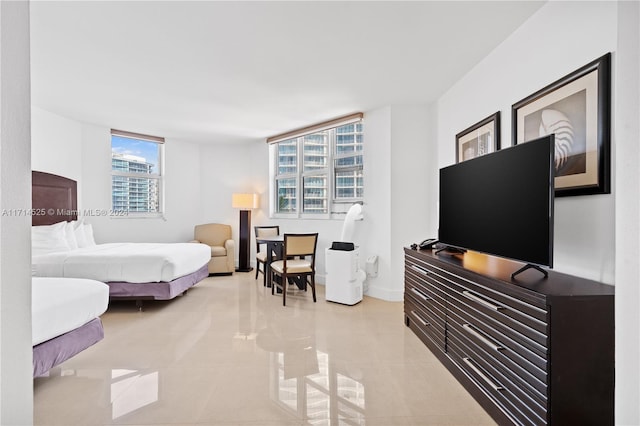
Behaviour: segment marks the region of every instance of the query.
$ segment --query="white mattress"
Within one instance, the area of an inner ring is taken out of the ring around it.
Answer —
[[[93,280],[81,279],[32,277],[32,341],[34,346],[55,337],[75,329],[102,315],[107,309],[109,297],[109,288],[106,284]]]
[[[207,245],[196,243],[175,243],[171,244],[153,243],[109,243],[62,252],[50,253],[32,258],[33,276],[84,278],[105,282],[124,282],[135,283],[168,282],[196,271],[211,260],[211,248]]]

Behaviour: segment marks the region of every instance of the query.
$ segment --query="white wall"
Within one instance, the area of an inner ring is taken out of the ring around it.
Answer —
[[[256,167],[253,161],[253,153],[257,148],[267,144],[233,143],[235,144],[223,144],[201,145],[200,150],[200,170],[202,209],[199,213],[199,223],[224,223],[232,226],[232,231],[236,246],[236,265],[238,257],[239,237],[239,211],[231,206],[233,193],[256,193],[261,194],[261,188],[265,186],[261,179],[256,178]],[[258,224],[256,218],[259,214],[259,210],[254,210],[252,214],[252,227]],[[263,161],[266,166],[268,157],[266,153]],[[255,250],[253,250],[250,259],[254,260]],[[264,204],[266,197],[261,197],[261,203]]]
[[[165,152],[164,186],[165,204],[164,218],[148,218],[144,219],[126,218],[115,218],[97,215],[82,217],[87,222],[93,224],[95,238],[97,243],[120,242],[184,242],[193,239],[193,227],[200,221],[202,206],[202,183],[200,177],[200,145],[167,138],[164,148]],[[81,211],[90,211],[109,210],[111,206],[111,152],[110,129],[103,127],[86,124],[82,124],[82,190],[78,195],[82,207]]]
[[[640,304],[640,181],[640,148],[638,144],[640,137],[640,2],[623,2],[619,5],[618,18],[618,49],[616,53],[616,64],[614,108],[615,112],[614,130],[617,143],[615,167],[616,189],[615,217],[616,229],[616,377],[616,423],[622,425],[640,425],[640,316],[638,308]]]
[[[0,218],[0,425],[30,425],[33,421],[31,314],[30,237],[31,217],[24,211],[31,208],[30,125],[29,2],[0,2],[0,207],[3,213]]]
[[[393,106],[391,110],[391,184],[388,202],[391,214],[390,229],[390,258],[392,278],[391,285],[395,297],[384,297],[389,300],[402,300],[404,293],[404,253],[403,248],[427,238],[437,237],[436,233],[431,232],[435,212],[428,201],[433,193],[433,183],[425,179],[425,170],[431,170],[437,166],[436,157],[432,153],[436,130],[428,108],[424,106]],[[374,191],[378,188],[373,186],[370,190]]]
[[[82,125],[78,122],[42,109],[32,105],[31,110],[32,129],[31,136],[31,159],[32,169],[62,175],[71,179],[80,180],[82,173]]]
[[[511,146],[511,105],[554,81],[609,52],[615,52],[617,44],[617,7],[615,2],[550,2],[544,6],[444,95],[438,100],[438,166],[442,167],[455,162],[455,134],[496,111],[501,111],[501,147]],[[573,197],[563,197],[555,199],[555,225],[554,270],[614,284],[614,194]],[[434,173],[431,179],[438,179]]]
[[[63,176],[77,181],[78,187],[78,194],[82,194],[82,125],[76,121],[69,119],[36,107],[32,105],[31,110],[32,129],[31,140],[31,164],[32,170],[46,172]],[[82,205],[78,204],[78,209],[82,209]]]
[[[374,278],[367,278],[366,286],[368,295],[388,300],[398,300],[398,283],[394,281],[391,266],[391,222],[392,218],[391,193],[391,184],[392,168],[391,164],[392,122],[392,108],[390,106],[371,111],[365,112],[364,121],[364,162],[363,166],[364,180],[364,195],[365,203],[363,207],[364,221],[354,228],[360,232],[360,241],[355,241],[361,248],[361,266],[368,256],[378,255],[378,276]]]

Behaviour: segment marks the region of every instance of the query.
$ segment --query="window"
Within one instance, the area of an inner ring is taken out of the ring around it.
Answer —
[[[152,136],[143,135],[127,132],[112,130],[111,135],[112,215],[121,216],[155,217],[162,215],[162,156],[164,139]]]
[[[274,205],[273,212],[277,215],[311,215],[328,217],[333,213],[346,211],[350,203],[363,200],[363,133],[362,114],[356,114],[342,119],[338,119],[280,136],[269,138],[273,160],[272,165]]]
[[[347,125],[336,128],[336,139],[334,159],[335,163],[334,168],[334,177],[335,181],[334,185],[337,199],[362,199],[363,195],[363,135],[362,122]]]

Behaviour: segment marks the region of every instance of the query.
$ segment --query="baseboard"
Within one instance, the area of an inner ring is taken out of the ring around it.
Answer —
[[[404,301],[404,290],[393,290],[372,286],[370,283],[367,287],[365,284],[365,288],[369,287],[368,288],[365,295],[386,301],[393,302],[400,302]]]

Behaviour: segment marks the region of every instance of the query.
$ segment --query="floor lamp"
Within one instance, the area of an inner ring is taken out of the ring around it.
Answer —
[[[234,193],[232,196],[232,207],[240,209],[239,236],[239,259],[237,272],[248,272],[253,269],[250,264],[251,209],[259,208],[259,198],[258,194],[248,193]]]

